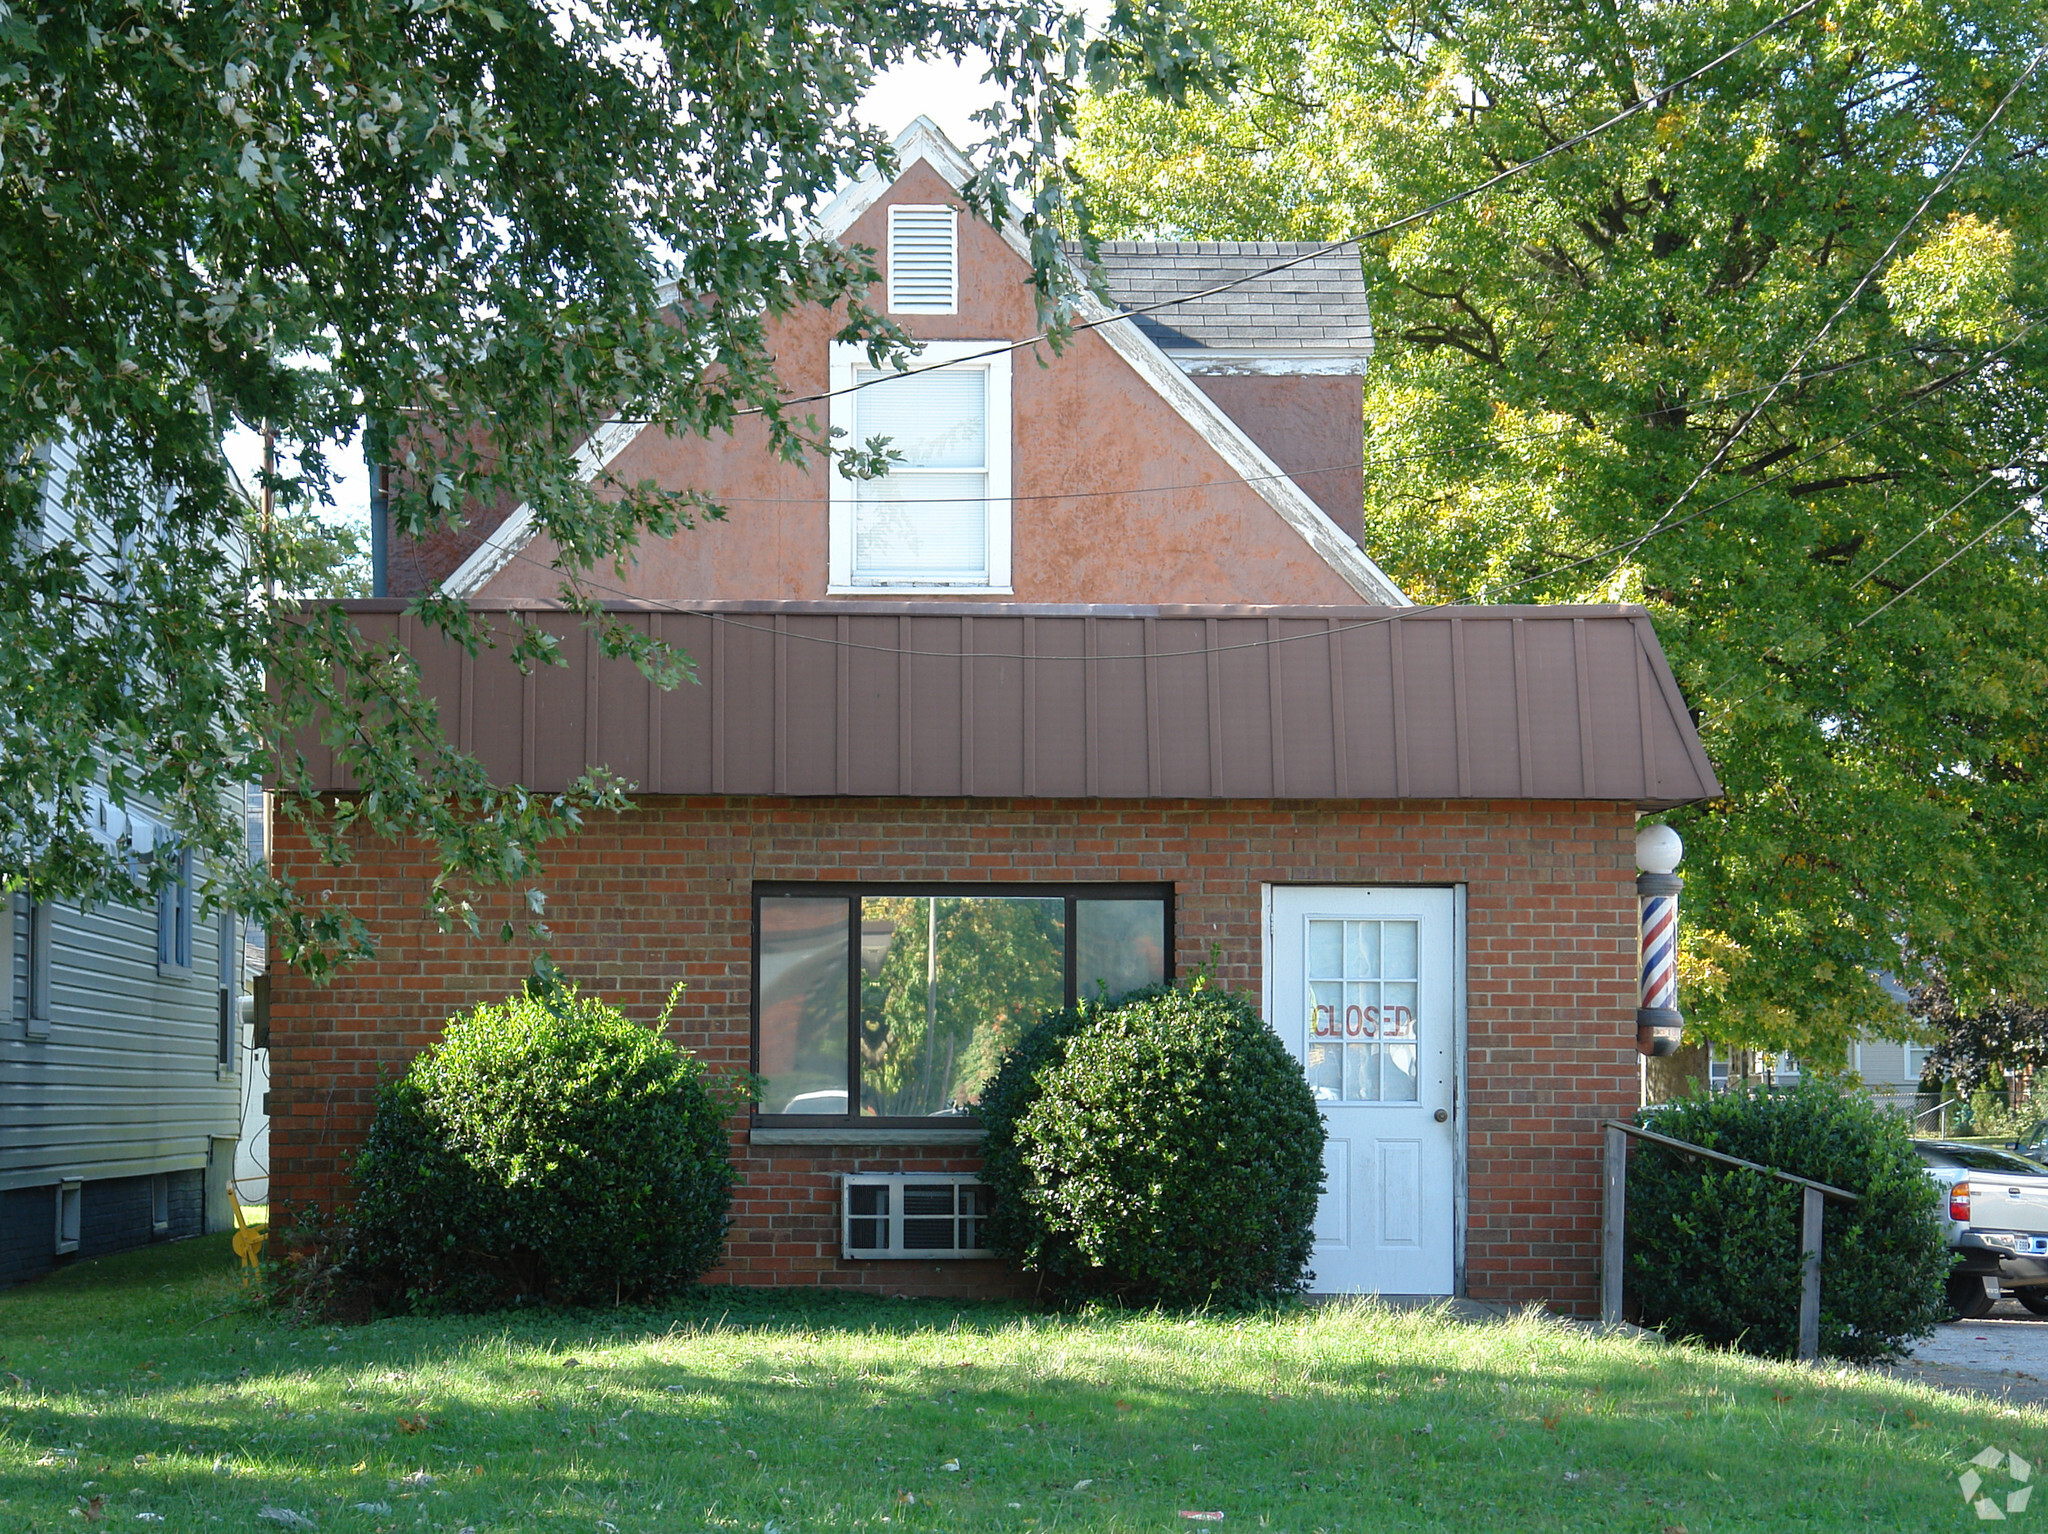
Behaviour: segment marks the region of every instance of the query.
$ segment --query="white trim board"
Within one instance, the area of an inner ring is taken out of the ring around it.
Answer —
[[[1203,440],[1359,596],[1377,605],[1411,606],[1405,594],[1221,407],[1212,402],[1173,360],[1131,322],[1101,324],[1094,332],[1194,429]],[[957,192],[973,174],[973,167],[935,124],[920,115],[893,140],[899,177],[885,180],[872,166],[833,198],[818,215],[817,233],[838,239],[921,159]],[[522,503],[442,584],[454,596],[471,597],[529,543],[535,534],[530,507]],[[613,421],[607,422],[578,454],[589,477],[603,471],[646,426]],[[1118,313],[1085,291],[1075,303],[1078,319],[1103,322]],[[1013,224],[999,230],[1002,239],[1028,264],[1029,244]]]

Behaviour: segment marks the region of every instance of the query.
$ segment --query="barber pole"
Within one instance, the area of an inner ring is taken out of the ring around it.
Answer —
[[[1645,827],[1636,838],[1640,932],[1640,1002],[1637,1014],[1637,1048],[1643,1056],[1666,1057],[1679,1048],[1683,1020],[1678,1007],[1676,977],[1676,943],[1679,898],[1684,881],[1674,872],[1683,855],[1683,841],[1670,827],[1659,824]]]

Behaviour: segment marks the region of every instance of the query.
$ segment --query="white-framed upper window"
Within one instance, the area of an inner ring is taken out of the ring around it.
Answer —
[[[958,311],[958,211],[950,206],[898,204],[888,209],[887,306],[891,313],[952,314]]]
[[[904,373],[874,368],[860,347],[835,344],[831,357],[832,426],[844,432],[840,446],[860,450],[875,438],[888,438],[888,450],[901,456],[884,475],[860,481],[832,472],[829,587],[835,591],[1009,591],[1011,582],[1011,371],[1009,354],[983,355],[1003,344],[996,341],[929,342]]]

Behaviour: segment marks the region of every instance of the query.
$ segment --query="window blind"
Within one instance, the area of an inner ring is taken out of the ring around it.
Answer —
[[[855,435],[859,444],[887,436],[890,450],[902,456],[887,475],[859,483],[853,553],[855,578],[866,581],[976,582],[986,580],[988,565],[988,447],[987,370],[979,368],[956,368],[897,376],[865,368],[856,373]]]

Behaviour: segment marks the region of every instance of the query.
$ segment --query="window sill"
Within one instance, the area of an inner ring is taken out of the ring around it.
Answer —
[[[25,1019],[24,1025],[24,1037],[29,1040],[47,1040],[51,1034],[51,1020],[47,1017],[32,1017]]]
[[[977,596],[1014,596],[1014,587],[985,585],[939,585],[933,586],[864,584],[860,585],[828,585],[827,596],[871,596],[881,598],[917,595],[972,597]]]
[[[850,1127],[752,1128],[749,1134],[749,1144],[769,1146],[882,1146],[981,1145],[986,1133],[980,1125],[969,1126],[921,1128],[868,1128]]]
[[[159,978],[189,981],[193,978],[194,970],[191,965],[170,963],[160,960],[157,965],[157,973]]]
[[[239,1074],[235,1066],[217,1062],[216,1069],[216,1080],[223,1083],[234,1082],[239,1079]]]

